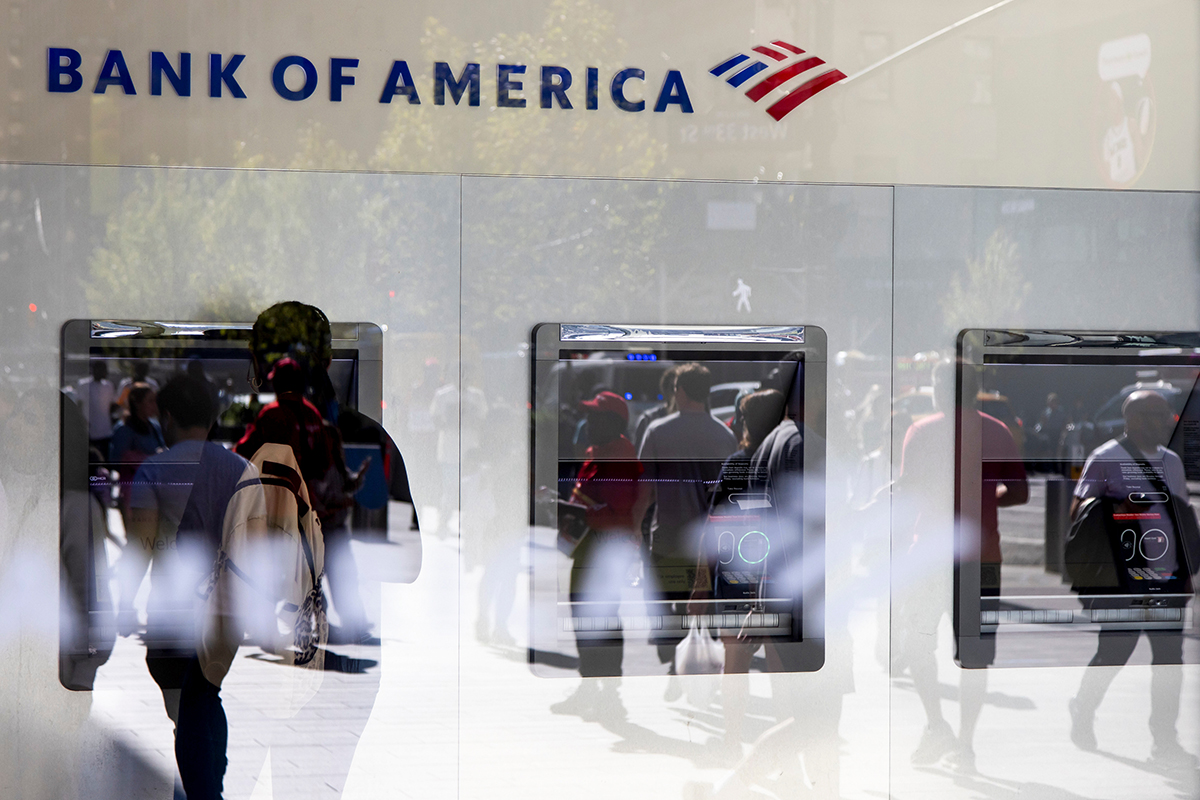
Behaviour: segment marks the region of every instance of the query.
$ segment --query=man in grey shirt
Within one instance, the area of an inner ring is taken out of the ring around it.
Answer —
[[[712,488],[716,484],[722,462],[737,449],[737,439],[730,429],[712,417],[706,403],[712,380],[710,371],[700,364],[690,363],[678,368],[676,398],[678,411],[650,424],[637,456],[645,468],[638,502],[634,508],[634,520],[641,520],[652,501],[655,507],[650,526],[650,551],[657,555],[696,559],[695,542],[689,541],[688,527],[707,513]]]
[[[678,411],[650,424],[637,456],[644,469],[633,513],[634,522],[642,521],[653,503],[654,509],[650,524],[647,592],[649,601],[686,600],[692,589],[699,552],[700,534],[723,461],[737,450],[737,440],[732,431],[712,417],[706,404],[713,380],[710,371],[699,363],[687,363],[677,368],[675,400]],[[673,665],[674,646],[682,637],[682,631],[678,636],[658,638],[659,660]],[[660,613],[681,613],[680,609],[669,610],[660,606]]]

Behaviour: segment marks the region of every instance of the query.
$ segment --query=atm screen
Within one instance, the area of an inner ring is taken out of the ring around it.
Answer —
[[[111,645],[122,548],[132,546],[126,529],[139,466],[147,457],[167,449],[155,406],[156,391],[183,372],[207,385],[218,415],[208,439],[230,449],[239,441],[260,410],[276,398],[269,380],[255,386],[248,343],[251,324],[72,320],[62,330],[61,390],[62,434],[60,457],[63,510],[60,529],[65,587],[71,594],[63,604],[61,663]],[[327,371],[341,409],[355,409],[378,421],[381,407],[381,331],[370,323],[334,324],[331,362]],[[371,466],[377,473],[377,484],[383,481],[382,458],[375,456]],[[346,444],[346,458],[363,458],[354,444]],[[74,689],[68,673],[64,670],[63,683]]]
[[[1200,334],[965,331],[961,336],[956,380],[957,520],[956,576],[961,655],[977,637],[1001,637],[983,650],[1026,636],[1050,637],[1102,630],[1182,630],[1191,625],[1200,535],[1191,496],[1200,479]],[[1074,663],[1075,655],[1054,660],[1054,648],[1028,652],[1029,663]]]
[[[821,666],[820,587],[805,584],[805,561],[822,557],[824,354],[815,329],[766,329],[772,333],[721,336],[721,329],[649,329],[614,326],[544,325],[535,330],[533,469],[534,597],[532,663],[539,674],[559,674],[555,666],[576,659],[583,674],[652,674],[667,668],[653,653],[673,649],[694,626],[718,637],[740,636],[781,646],[786,671],[812,670]]]

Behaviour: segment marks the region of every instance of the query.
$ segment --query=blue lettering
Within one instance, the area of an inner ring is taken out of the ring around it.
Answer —
[[[79,52],[70,48],[52,48],[47,50],[48,82],[48,92],[72,93],[77,91],[81,88],[83,80],[79,68],[83,60]],[[63,82],[64,75],[68,80]],[[65,64],[62,59],[67,59]]]
[[[516,98],[510,97],[510,91],[522,91],[523,82],[509,80],[510,74],[521,74],[526,72],[526,65],[512,65],[500,64],[497,68],[497,107],[506,108],[525,108],[526,102],[524,98]]]
[[[469,88],[469,95],[468,102],[469,106],[479,106],[480,86],[480,67],[478,63],[469,63],[465,66],[461,77],[456,80],[447,62],[435,62],[434,79],[434,105],[445,105],[445,90],[448,83],[454,104],[458,105],[465,91]]]
[[[359,58],[330,58],[330,101],[335,102],[340,102],[342,98],[342,86],[355,85],[355,77],[344,74],[342,70],[356,68],[359,64]]]
[[[212,53],[209,60],[209,96],[213,98],[220,98],[222,94],[222,84],[228,88],[234,98],[245,99],[246,95],[233,75],[246,56],[237,53],[231,57],[226,65],[222,68],[222,54]]]
[[[165,74],[176,94],[181,97],[188,97],[191,93],[191,54],[186,52],[180,53],[180,68],[178,74],[174,69],[164,53],[157,51],[152,51],[150,55],[151,96],[162,96],[162,79]]]
[[[610,89],[612,100],[617,107],[628,112],[639,112],[644,110],[646,101],[640,100],[635,102],[627,99],[624,93],[624,84],[631,79],[644,80],[645,74],[643,70],[638,68],[627,68],[616,73],[613,78]]]
[[[591,110],[598,110],[598,68],[592,67],[587,67],[586,97],[586,109]]]
[[[668,104],[678,104],[682,113],[694,113],[681,75],[678,70],[669,70],[660,91],[655,107],[653,112],[662,112],[666,110]]]
[[[272,72],[272,82],[275,90],[280,97],[290,101],[302,101],[311,96],[317,87],[318,79],[316,68],[309,59],[296,55],[282,57],[275,65]],[[299,90],[290,90],[285,81],[285,73],[291,66],[300,66],[304,73],[305,81]]]
[[[553,108],[553,101],[557,100],[559,107],[563,109],[571,109],[572,105],[566,94],[566,90],[572,85],[572,75],[566,68],[555,66],[542,66],[541,71],[541,108],[548,109]]]
[[[393,62],[391,70],[380,97],[379,102],[385,104],[390,103],[394,95],[407,95],[409,104],[420,104],[419,96],[406,61],[398,60]]]
[[[109,86],[120,85],[125,95],[136,95],[134,85],[126,63],[120,50],[109,50],[100,71],[94,90],[94,94],[105,94]]]

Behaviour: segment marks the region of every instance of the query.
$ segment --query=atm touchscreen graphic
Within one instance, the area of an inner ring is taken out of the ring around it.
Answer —
[[[533,592],[531,661],[537,674],[603,676],[665,673],[675,665],[676,648],[693,627],[726,642],[726,663],[715,668],[745,672],[758,648],[767,645],[761,667],[770,671],[812,671],[823,664],[823,553],[825,350],[823,331],[812,328],[699,328],[545,324],[535,329],[533,464]]]
[[[962,666],[1085,664],[1089,654],[1080,634],[1107,631],[1183,632],[1194,627],[1196,576],[1200,563],[1200,529],[1191,495],[1200,488],[1200,333],[1120,333],[971,330],[962,333],[957,371],[957,472],[956,625]],[[1195,653],[1184,648],[1183,660],[1195,659]]]

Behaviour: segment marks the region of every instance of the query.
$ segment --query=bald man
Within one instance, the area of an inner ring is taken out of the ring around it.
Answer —
[[[1181,499],[1182,513],[1192,513],[1187,504],[1188,491],[1184,467],[1179,456],[1165,446],[1170,441],[1176,422],[1175,413],[1166,399],[1156,391],[1140,390],[1132,393],[1121,406],[1126,428],[1124,437],[1103,443],[1088,457],[1076,488],[1071,510],[1073,518],[1084,499],[1095,497],[1107,497],[1120,503],[1132,492],[1156,492],[1164,483],[1171,494]],[[1094,729],[1095,712],[1117,672],[1096,667],[1125,665],[1135,649],[1140,634],[1136,629],[1099,632],[1097,650],[1084,675],[1077,696],[1069,701],[1073,742],[1083,750],[1096,750],[1097,744]],[[1156,762],[1194,764],[1193,758],[1179,746],[1176,729],[1179,707],[1182,673],[1177,669],[1158,666],[1152,670],[1150,725],[1154,743],[1152,756]],[[1182,660],[1182,636],[1180,630],[1145,631],[1150,642],[1153,665],[1179,665]],[[1129,469],[1134,459],[1144,461],[1158,478],[1153,481],[1137,474],[1145,470]]]
[[[1121,475],[1121,462],[1130,462],[1135,455],[1157,466],[1161,464],[1165,481],[1172,493],[1187,498],[1186,476],[1180,457],[1165,446],[1171,438],[1175,424],[1175,414],[1167,400],[1155,390],[1139,390],[1129,395],[1122,407],[1126,433],[1122,439],[1113,439],[1101,445],[1088,458],[1076,488],[1071,510],[1072,518],[1086,498],[1108,496],[1119,499],[1125,496],[1124,492],[1137,490],[1152,491],[1148,481],[1145,487],[1127,488],[1129,478]],[[1130,453],[1130,446],[1137,449],[1137,453]]]

